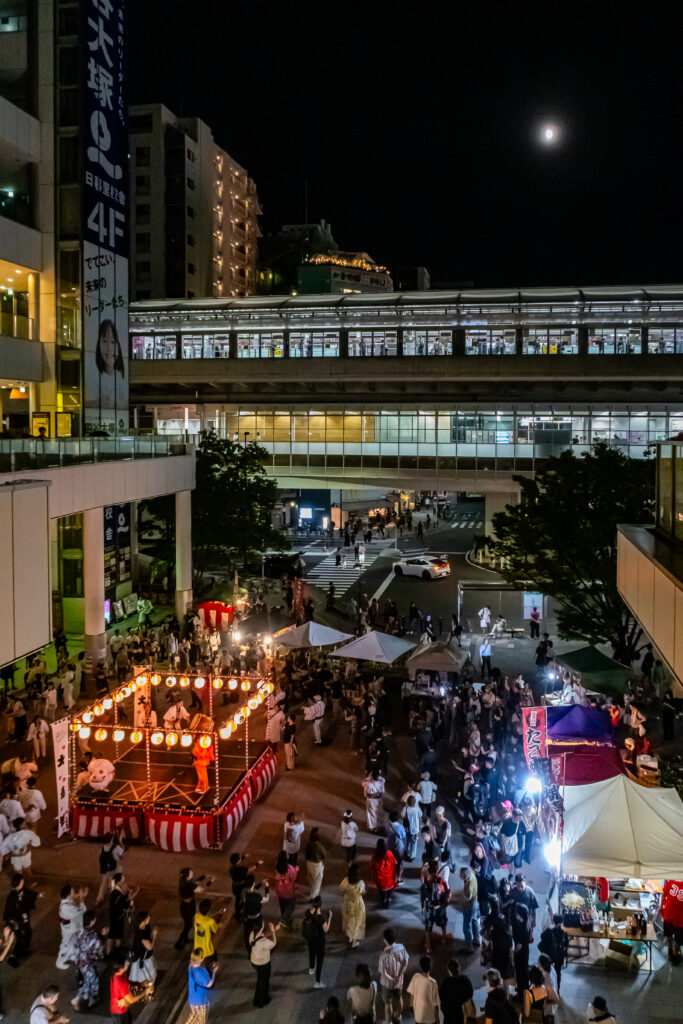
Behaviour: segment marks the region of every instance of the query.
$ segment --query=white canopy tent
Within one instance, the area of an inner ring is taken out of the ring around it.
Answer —
[[[424,644],[412,653],[406,661],[406,668],[414,670],[420,669],[447,672],[458,672],[466,662],[468,655],[468,650],[459,647],[453,648],[447,643],[440,641]]]
[[[683,803],[674,789],[649,788],[632,781],[622,774],[594,784],[564,788],[564,815],[561,868],[563,873],[614,878],[662,879],[683,877]]]
[[[291,649],[319,647],[340,643],[351,638],[352,634],[345,633],[316,622],[310,621],[298,626],[290,626],[276,633],[273,638],[275,644]]]
[[[359,660],[367,660],[389,664],[393,662],[408,651],[415,647],[415,644],[393,635],[375,631],[371,631],[340,648],[332,652],[334,656],[352,658]]]

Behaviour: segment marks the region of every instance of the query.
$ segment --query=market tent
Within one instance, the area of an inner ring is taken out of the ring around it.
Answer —
[[[683,877],[683,803],[675,790],[645,787],[621,775],[586,786],[574,786],[564,790],[564,813],[562,843],[562,869],[564,873],[612,878],[662,879]]]
[[[453,648],[443,640],[423,645],[413,652],[406,661],[406,668],[411,669],[417,669],[447,672],[458,672],[467,660],[468,651],[459,647]]]
[[[604,654],[593,646],[585,646],[555,657],[556,664],[569,668],[573,672],[580,674],[582,685],[587,689],[594,690],[600,693],[610,693],[618,695],[622,695],[626,687],[630,673],[629,668]]]
[[[549,745],[548,752],[553,766],[556,758],[560,758],[557,771],[557,778],[567,786],[581,786],[606,780],[621,774],[628,775],[627,770],[619,753],[613,745],[586,745],[569,742]],[[567,754],[566,758],[562,758],[563,753]]]
[[[415,647],[415,644],[393,635],[375,631],[371,631],[331,653],[335,656],[353,658],[359,660],[368,660],[390,664],[408,651]]]
[[[613,739],[610,715],[606,710],[580,705],[568,705],[570,706],[549,707],[547,711],[548,731],[547,729],[548,740],[562,742],[566,740],[573,740],[577,742],[597,741],[611,744]]]
[[[298,626],[287,627],[275,634],[273,639],[276,644],[289,648],[308,648],[325,646],[344,641],[353,635],[310,621]]]

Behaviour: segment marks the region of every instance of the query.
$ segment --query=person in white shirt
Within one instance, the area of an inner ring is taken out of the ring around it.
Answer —
[[[46,758],[46,750],[47,736],[50,730],[46,720],[37,714],[29,727],[27,738],[33,745],[34,756],[36,760],[40,757]]]
[[[18,795],[25,788],[28,780],[38,769],[36,763],[30,761],[26,755],[21,755],[14,760],[13,769],[13,774],[16,780],[16,789]]]
[[[33,825],[39,821],[41,817],[41,813],[46,810],[46,803],[43,795],[36,787],[36,779],[30,778],[27,783],[27,787],[19,793],[19,799],[23,809],[25,820],[29,825]]]
[[[283,727],[285,722],[285,715],[281,708],[277,707],[267,713],[267,719],[265,737],[266,741],[270,743],[275,751],[278,744],[281,740]]]
[[[488,631],[491,619],[491,609],[487,606],[483,606],[477,614],[479,619],[480,627],[484,634]]]
[[[57,692],[52,681],[49,681],[44,692],[45,710],[45,717],[48,722],[54,721],[56,713],[57,703]]]
[[[383,795],[385,791],[385,780],[375,768],[362,782],[366,803],[367,828],[375,833],[382,825],[383,813]]]
[[[401,1021],[403,1005],[402,994],[405,974],[409,961],[409,955],[404,945],[395,941],[395,934],[393,928],[386,928],[383,933],[384,948],[379,957],[379,978],[384,1006],[385,1021],[390,1024],[395,1020]]]
[[[8,789],[4,791],[3,798],[0,802],[0,811],[5,817],[8,823],[12,823],[18,818],[23,818],[23,809],[20,802],[15,797],[12,791]]]
[[[75,941],[77,936],[83,928],[83,918],[86,908],[84,900],[88,892],[87,888],[76,889],[73,885],[67,884],[62,889],[60,894],[59,915],[61,930],[61,942],[56,963],[56,967],[61,970],[69,969],[75,950]]]
[[[72,663],[68,663],[63,670],[60,679],[62,687],[63,699],[63,703],[65,710],[70,711],[74,704],[73,689],[73,683],[75,676],[75,670]]]
[[[33,877],[32,868],[32,849],[41,845],[39,837],[27,827],[23,817],[18,817],[13,823],[16,831],[5,837],[0,848],[0,853],[3,857],[8,855],[14,871],[25,875],[30,881]]]
[[[422,956],[419,961],[420,973],[414,974],[407,988],[407,993],[411,1000],[415,1024],[439,1024],[440,1018],[440,1002],[438,984],[430,975],[431,965],[431,958],[427,956]]]
[[[8,821],[6,817],[3,813],[0,813],[0,843],[12,830]]]
[[[260,928],[249,936],[250,956],[250,961],[256,972],[256,985],[253,1003],[254,1007],[260,1008],[265,1006],[270,1002],[269,989],[271,966],[271,951],[276,945],[276,932],[280,926],[271,923],[267,926],[262,922]],[[265,933],[268,926],[268,934]]]
[[[56,1005],[60,995],[59,988],[54,985],[49,985],[44,990],[34,1001],[31,1006],[29,1024],[68,1024],[69,1018],[61,1014],[57,1009]]]
[[[435,794],[438,786],[431,780],[429,772],[423,772],[420,781],[417,786],[417,790],[419,794],[419,800],[424,822],[428,822],[431,817]]]
[[[305,719],[313,722],[314,742],[315,745],[322,745],[321,728],[322,722],[325,711],[325,705],[320,694],[316,694],[313,699],[314,703],[310,706],[305,708],[304,713]]]
[[[165,731],[175,731],[180,732],[185,728],[189,727],[190,716],[182,701],[182,695],[178,693],[173,696],[174,703],[163,716],[164,725]]]
[[[289,812],[286,817],[284,828],[283,849],[287,854],[290,865],[296,866],[300,849],[301,841],[305,826],[303,819],[298,819],[293,812]]]
[[[344,813],[341,823],[340,830],[341,845],[344,851],[345,858],[347,864],[351,864],[356,858],[358,824],[352,820],[353,814],[352,810],[348,809]]]

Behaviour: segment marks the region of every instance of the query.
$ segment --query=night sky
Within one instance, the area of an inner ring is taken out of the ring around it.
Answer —
[[[364,250],[388,266],[425,264],[435,282],[472,281],[477,286],[680,282],[683,275],[683,61],[681,54],[683,15],[680,2],[559,4],[555,2],[401,3],[236,3],[231,0],[137,0],[128,7],[134,16],[132,102],[163,102],[179,114],[201,116],[212,128],[216,138],[255,178],[264,212],[262,230],[304,221],[305,180],[308,184],[308,220],[328,219],[341,249]],[[538,140],[539,126],[547,120],[559,125],[562,135],[557,146],[545,148]]]

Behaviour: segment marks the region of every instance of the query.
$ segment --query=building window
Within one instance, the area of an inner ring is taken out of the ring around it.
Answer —
[[[135,213],[136,223],[140,225],[146,225],[150,224],[150,205],[146,203],[141,204],[136,204]]]
[[[403,349],[403,355],[433,356],[452,354],[452,330],[411,330],[404,330]]]
[[[147,146],[138,146],[135,150],[135,162],[137,167],[149,167],[151,158],[151,147]]]
[[[150,176],[146,174],[142,175],[136,175],[135,184],[136,192],[138,196],[149,195],[150,193]]]
[[[188,205],[187,208],[187,214],[188,218],[193,219],[194,217],[194,210],[192,206]]]
[[[186,237],[187,243],[190,247],[195,245],[195,241],[193,235],[188,233]]]
[[[465,350],[467,355],[514,355],[516,350],[515,339],[515,328],[480,329],[466,329],[466,346]]]
[[[145,232],[136,234],[136,252],[142,252],[146,253],[150,252],[151,238],[150,233]]]
[[[186,152],[188,161],[192,163],[196,162],[195,161],[195,156],[194,152],[190,149],[188,148]]]
[[[641,350],[641,332],[639,328],[621,327],[611,328],[596,328],[590,327],[588,333],[588,354],[639,354]]]
[[[679,354],[683,353],[683,329],[677,328],[670,328],[650,327],[648,331],[648,354]]]
[[[188,176],[186,179],[187,186],[189,190],[194,190],[195,185],[194,184],[194,180]]]
[[[79,141],[77,136],[62,136],[59,140],[59,176],[60,184],[64,184],[77,181],[78,177],[79,157]]]
[[[523,351],[525,355],[561,355],[574,354],[578,353],[578,333],[576,328],[544,328],[525,328],[523,335]]]
[[[335,357],[339,355],[339,333],[332,331],[315,331],[311,332],[290,332],[289,343],[289,355],[294,358],[309,357]]]
[[[132,359],[156,360],[177,359],[177,340],[174,334],[168,335],[164,334],[152,335],[132,334],[131,339]]]
[[[136,270],[139,275],[147,275],[151,273],[151,262],[148,260],[138,260],[136,263]]]
[[[190,275],[195,273],[195,267],[193,263],[188,261],[187,266],[187,271]]]
[[[397,352],[397,331],[369,330],[349,331],[349,356],[355,357],[374,356],[395,356]]]
[[[284,336],[283,332],[255,333],[241,333],[237,333],[237,350],[238,358],[281,358],[284,354]]]
[[[153,129],[153,116],[150,114],[138,114],[130,117],[129,124],[131,135],[151,132]]]

